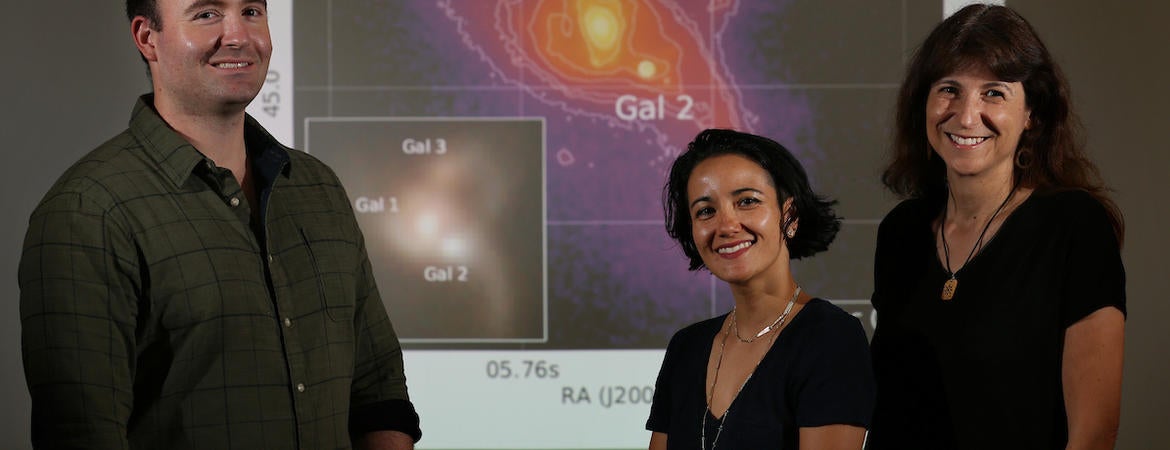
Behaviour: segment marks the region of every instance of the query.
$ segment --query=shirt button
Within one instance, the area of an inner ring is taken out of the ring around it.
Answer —
[[[301,393],[305,392],[306,388],[304,384],[302,383],[298,383],[296,386],[296,390]]]
[[[292,322],[290,318],[287,317],[283,319],[283,323],[286,328],[291,328],[292,324]]]
[[[240,201],[238,197],[232,197],[229,201],[229,202],[232,207],[236,207],[240,205]]]

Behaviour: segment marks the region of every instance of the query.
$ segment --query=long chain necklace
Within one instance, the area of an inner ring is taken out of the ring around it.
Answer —
[[[736,338],[745,343],[750,343],[774,329],[778,329],[782,325],[789,314],[801,288],[797,286],[792,298],[779,318],[750,340],[746,340],[740,337],[735,322],[735,310],[732,311],[728,329],[723,332],[724,336],[720,343],[719,353],[710,389],[708,391],[701,424],[701,450],[706,450],[706,429],[707,417],[710,412],[710,405],[718,378],[724,354],[725,345],[730,333],[730,329],[736,329]],[[711,444],[711,450],[714,450],[726,422],[730,414],[731,409],[730,402],[727,410],[725,410]],[[752,377],[762,360],[767,354],[769,350],[765,351],[732,398],[731,403],[735,401],[744,387]],[[770,336],[769,349],[775,341],[776,335]]]
[[[939,225],[939,232],[943,247],[947,274],[950,276],[944,283],[941,295],[941,299],[945,301],[951,300],[954,296],[958,282],[956,273],[966,267],[973,257],[981,247],[983,243],[985,235],[990,227],[995,218],[1009,202],[1014,195],[1019,185],[1018,180],[1007,196],[990,217],[983,228],[969,254],[960,268],[954,271],[951,270],[949,255],[949,248],[944,230],[947,216],[947,208],[944,204],[943,216]],[[951,197],[953,200],[953,193]]]
[[[752,337],[746,339],[742,337],[738,328],[736,320],[736,311],[734,308],[731,314],[731,327],[735,332],[736,338],[743,343],[751,343],[780,326],[791,311],[796,300],[801,291],[799,284],[794,291],[792,297],[784,310],[773,323],[762,329]]]

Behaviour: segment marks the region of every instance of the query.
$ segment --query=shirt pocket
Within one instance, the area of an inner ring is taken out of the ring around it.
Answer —
[[[319,228],[310,229],[302,227],[300,231],[315,275],[321,305],[330,319],[336,322],[352,321],[355,311],[356,285],[355,271],[359,269],[358,256],[360,252],[356,240],[337,229]]]

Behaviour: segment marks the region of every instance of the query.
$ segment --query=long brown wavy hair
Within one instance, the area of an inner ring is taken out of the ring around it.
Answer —
[[[882,175],[882,181],[890,190],[904,198],[922,198],[942,203],[947,191],[945,163],[934,152],[927,139],[925,104],[932,84],[943,77],[964,69],[985,67],[1002,81],[1022,83],[1031,113],[1031,127],[1023,132],[1017,149],[1013,177],[1020,186],[1041,190],[1085,190],[1103,204],[1109,214],[1119,243],[1124,237],[1124,223],[1120,211],[1110,198],[1096,166],[1085,156],[1081,122],[1072,110],[1069,85],[1062,72],[1031,25],[1015,11],[1005,6],[974,4],[963,8],[936,26],[911,59],[899,95],[891,160]]]

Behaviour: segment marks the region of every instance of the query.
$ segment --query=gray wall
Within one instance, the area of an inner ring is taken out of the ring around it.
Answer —
[[[1170,192],[1170,150],[1163,137],[1170,92],[1165,86],[1165,74],[1170,72],[1170,30],[1160,22],[1170,15],[1170,4],[1161,2],[1124,2],[1107,6],[1100,0],[1039,1],[1020,0],[1008,2],[1032,21],[1065,68],[1073,86],[1077,108],[1086,124],[1091,152],[1111,186],[1126,217],[1128,229],[1124,258],[1129,274],[1128,292],[1129,302],[1122,426],[1118,449],[1170,448],[1170,433],[1165,432],[1170,360],[1159,348],[1170,336],[1170,329],[1161,320],[1170,316],[1170,303],[1163,298],[1170,289],[1170,281],[1158,257],[1170,254],[1170,210],[1163,201]],[[0,360],[8,363],[0,365],[0,448],[27,449],[29,402],[20,361],[19,315],[16,270],[28,215],[55,178],[79,156],[123,128],[136,95],[149,89],[142,66],[132,45],[120,0],[89,0],[46,7],[38,2],[8,2],[0,32],[8,48],[0,80],[4,95],[0,118],[3,142],[8,146],[2,171],[4,217],[0,221],[0,275],[0,295],[8,299],[0,316]]]
[[[123,3],[116,0],[87,1],[47,5],[41,2],[6,2],[0,34],[6,47],[0,81],[2,104],[0,111],[0,140],[5,144],[0,179],[3,195],[0,223],[0,298],[6,299],[0,311],[0,417],[0,449],[29,449],[29,398],[24,382],[20,351],[17,268],[29,214],[52,183],[74,161],[101,142],[124,129],[136,95],[149,89],[142,64],[137,58],[122,9]]]
[[[1170,330],[1165,321],[1170,315],[1170,302],[1166,301],[1170,286],[1164,259],[1170,250],[1170,208],[1165,203],[1170,190],[1170,143],[1159,137],[1166,132],[1170,91],[1163,88],[1170,65],[1170,30],[1163,22],[1170,14],[1170,4],[1163,2],[1134,2],[1009,0],[1039,31],[1065,69],[1073,87],[1075,105],[1085,123],[1092,157],[1097,161],[1107,182],[1114,188],[1118,204],[1125,215],[1127,232],[1123,256],[1127,272],[1128,310],[1121,427],[1118,449],[1170,448],[1170,435],[1167,431],[1167,407],[1170,403],[1170,358],[1164,348],[1170,337]]]

